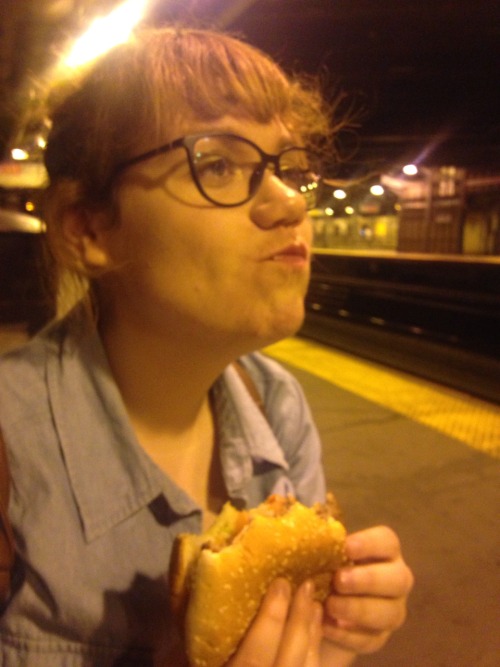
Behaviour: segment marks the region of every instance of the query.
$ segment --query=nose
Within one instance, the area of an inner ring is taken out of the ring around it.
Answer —
[[[258,190],[251,202],[250,215],[253,223],[264,230],[279,226],[291,226],[300,224],[306,216],[307,208],[304,196],[295,190],[289,187],[271,171],[266,170]]]

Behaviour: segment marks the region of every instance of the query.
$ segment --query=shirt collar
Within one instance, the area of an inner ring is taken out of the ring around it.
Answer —
[[[183,517],[200,510],[193,500],[160,470],[140,446],[133,431],[118,388],[114,380],[97,330],[76,334],[69,328],[62,326],[59,331],[60,335],[47,364],[47,379],[51,408],[75,501],[79,512],[86,539],[92,541],[148,504],[161,493],[166,497],[173,513]],[[264,462],[288,470],[288,464],[269,424],[234,368],[229,366],[212,388],[217,437],[225,484],[230,498],[246,500],[246,487],[252,478],[255,465]]]
[[[50,356],[47,365],[47,379],[51,408],[72,490],[79,513],[86,539],[91,541],[147,505],[161,493],[165,495],[173,512],[180,515],[192,514],[198,508],[154,463],[141,448],[132,429],[120,394],[112,375],[97,331],[79,335],[77,342],[71,334],[61,339],[54,354]]]
[[[229,496],[246,501],[245,488],[253,476],[255,464],[266,462],[285,470],[289,468],[282,449],[261,410],[249,393],[234,367],[228,366],[219,381],[214,385],[213,392],[215,412],[218,422],[224,428],[219,428],[219,447],[225,483]]]

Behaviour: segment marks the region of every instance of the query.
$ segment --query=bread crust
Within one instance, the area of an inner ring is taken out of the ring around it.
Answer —
[[[331,587],[332,573],[345,563],[345,527],[332,517],[294,501],[289,504],[281,516],[271,516],[265,503],[254,511],[250,511],[250,520],[229,545],[214,551],[209,548],[201,548],[205,536],[181,536],[177,542],[185,545],[178,548],[193,559],[190,565],[184,564],[184,586],[190,590],[181,605],[177,604],[177,612],[185,616],[185,645],[190,664],[196,667],[221,667],[234,652],[258,610],[263,597],[271,582],[278,577],[287,577],[295,590],[306,578],[315,580],[317,600],[324,601]],[[193,558],[193,553],[198,549],[198,555]]]

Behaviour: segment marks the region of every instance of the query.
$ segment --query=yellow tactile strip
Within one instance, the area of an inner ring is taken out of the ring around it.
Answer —
[[[489,455],[500,458],[500,408],[484,401],[401,372],[378,365],[299,338],[290,338],[264,349],[269,356],[306,371],[373,402],[435,429]]]

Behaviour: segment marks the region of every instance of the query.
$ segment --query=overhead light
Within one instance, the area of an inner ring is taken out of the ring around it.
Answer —
[[[341,189],[335,189],[333,193],[334,198],[341,200],[341,199],[345,199],[346,197],[347,196],[345,191]]]
[[[27,151],[23,149],[19,148],[13,148],[11,151],[11,156],[13,160],[26,160],[30,157]]]
[[[402,169],[403,173],[408,176],[413,176],[417,174],[418,173],[418,169],[416,165],[412,164],[407,164],[409,165],[405,165]]]
[[[64,60],[64,64],[71,68],[76,68],[100,56],[115,46],[128,40],[134,28],[144,16],[149,0],[126,0],[106,16],[95,19],[87,30],[74,44],[70,52]]]
[[[379,184],[375,184],[370,187],[370,193],[375,196],[379,196],[383,195],[385,191],[383,187]]]

